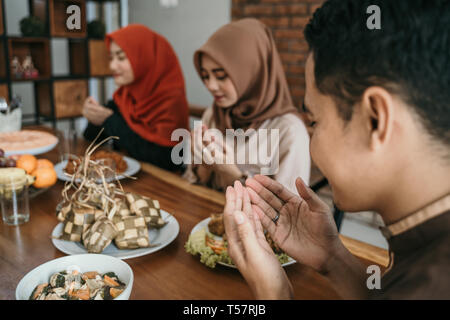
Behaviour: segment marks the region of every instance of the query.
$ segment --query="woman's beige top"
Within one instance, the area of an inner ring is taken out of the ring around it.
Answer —
[[[260,129],[267,129],[267,135],[260,135],[263,139],[259,140],[259,145],[266,143],[264,137],[270,140],[271,130],[278,129],[279,140],[278,149],[278,162],[276,152],[267,152],[272,164],[278,164],[278,172],[268,175],[285,186],[292,192],[297,194],[295,183],[296,178],[300,177],[309,184],[310,172],[309,136],[304,124],[299,117],[292,113],[288,113],[271,119],[265,120],[253,134],[258,134]],[[267,162],[261,162],[258,156],[257,163],[251,164],[246,161],[247,164],[236,164],[243,174],[251,177],[257,174],[264,174],[264,168],[268,168]],[[211,176],[207,184],[213,188],[219,190],[225,190],[227,186],[224,178],[219,172],[215,172]],[[237,146],[236,153],[247,151],[247,161],[249,154],[258,154],[258,147],[250,143],[251,139],[246,139],[245,144]],[[209,128],[216,128],[212,115],[212,108],[208,108],[204,113],[202,117],[202,123]],[[192,183],[197,183],[199,180],[192,169],[192,165],[188,165],[184,177]],[[266,149],[270,151],[271,147]]]

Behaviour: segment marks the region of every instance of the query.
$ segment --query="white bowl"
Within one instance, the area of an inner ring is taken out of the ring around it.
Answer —
[[[55,259],[45,263],[35,268],[25,275],[19,283],[16,289],[16,300],[28,300],[36,286],[42,283],[48,283],[50,278],[54,273],[65,270],[69,267],[78,266],[81,272],[96,271],[100,273],[113,272],[118,276],[119,280],[126,284],[126,289],[114,300],[128,300],[131,293],[134,277],[132,270],[129,265],[120,259],[106,255],[98,254],[82,254],[78,255],[71,255]]]

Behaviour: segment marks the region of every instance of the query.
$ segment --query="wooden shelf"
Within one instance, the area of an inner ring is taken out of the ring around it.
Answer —
[[[58,76],[53,76],[52,79],[56,81],[71,80],[86,80],[90,78],[88,75],[62,75]]]
[[[7,76],[7,68],[6,64],[5,47],[3,41],[0,41],[0,79],[5,79]]]
[[[109,66],[109,53],[103,40],[91,39],[87,37],[86,2],[96,2],[100,10],[104,10],[103,4],[107,2],[120,2],[118,0],[27,0],[29,7],[29,15],[38,17],[46,26],[44,34],[40,37],[24,37],[10,36],[6,33],[5,8],[5,0],[0,0],[0,96],[8,96],[11,91],[11,86],[15,83],[32,82],[35,90],[35,109],[34,120],[37,124],[43,119],[52,121],[55,128],[57,120],[73,119],[82,116],[82,106],[88,95],[88,79],[98,79],[102,81],[112,76]],[[56,76],[52,75],[52,59],[50,41],[55,38],[67,39],[68,43],[69,63],[70,69],[68,75]],[[16,55],[22,65],[26,55],[31,55],[34,66],[39,72],[39,76],[34,78],[16,77],[12,74],[11,61]],[[66,23],[72,12],[67,13],[67,8],[72,5],[80,7],[80,30],[69,30]],[[104,19],[103,15],[99,13],[100,19]],[[105,86],[103,85],[103,96]]]
[[[69,50],[70,72],[71,75],[79,76],[83,76],[88,75],[87,58],[87,43],[85,40],[69,39]]]
[[[52,118],[52,106],[51,102],[53,99],[54,107],[54,117],[57,119],[77,117],[82,115],[82,107],[85,100],[88,96],[88,80],[57,80],[59,81],[36,83],[35,87],[40,108],[40,114],[45,117]],[[51,96],[51,92],[53,92],[53,97]]]
[[[32,82],[49,81],[50,79],[50,77],[38,77],[34,78],[20,78],[14,79],[16,78],[11,79],[11,81],[12,83],[19,82],[19,83],[24,82]]]
[[[47,1],[45,0],[31,0],[31,3],[32,15],[38,18],[47,26],[48,26],[47,9]],[[48,36],[48,28],[46,28],[46,33]]]
[[[8,85],[6,84],[0,84],[0,97],[2,97],[6,99],[9,104],[9,96]]]
[[[3,0],[0,0],[0,35],[3,35],[4,33],[4,29],[3,12]],[[2,60],[2,64],[3,62],[5,60]]]
[[[13,74],[11,74],[11,81],[30,81],[42,79],[46,79],[51,77],[50,51],[49,44],[49,39],[45,38],[28,38],[8,38],[9,52],[9,61],[11,62],[14,56],[17,56],[21,64],[27,55],[31,55],[35,67],[39,72],[39,78],[15,78]]]
[[[99,76],[110,76],[112,75],[111,71],[109,67],[109,53],[106,47],[104,40],[99,40],[89,39],[89,55],[90,75],[94,77]]]
[[[87,35],[86,10],[86,0],[49,0],[50,35],[55,37],[76,38],[85,38]],[[67,12],[67,8],[72,5],[76,5],[80,7],[80,11],[81,15],[80,28],[79,30],[69,30],[66,25],[67,19],[71,16]]]

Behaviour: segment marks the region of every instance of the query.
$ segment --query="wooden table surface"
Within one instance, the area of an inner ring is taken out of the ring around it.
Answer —
[[[142,164],[142,170],[136,175],[137,180],[120,181],[125,190],[138,193],[159,200],[162,209],[172,214],[177,220],[180,226],[178,237],[169,245],[161,250],[145,256],[125,260],[134,271],[134,282],[130,299],[253,299],[251,292],[240,274],[237,270],[218,265],[215,269],[211,269],[200,263],[199,258],[186,253],[184,247],[192,228],[200,221],[208,217],[212,212],[222,212],[224,201],[223,194],[198,186],[191,186],[177,175],[148,164]],[[23,276],[37,266],[48,261],[66,255],[54,247],[50,237],[53,229],[58,223],[55,212],[55,207],[61,200],[61,192],[64,182],[58,181],[56,185],[36,198],[30,200],[30,221],[18,227],[12,227],[0,222],[0,299],[14,299],[16,286]],[[296,299],[338,299],[338,296],[326,279],[312,269],[296,263],[285,268],[294,288]],[[384,267],[387,263],[387,252],[382,249],[341,236],[344,244],[367,265],[376,263]],[[39,155],[38,158],[47,158],[56,163],[58,156],[57,147],[47,154]],[[83,142],[79,147],[84,148],[87,144]]]

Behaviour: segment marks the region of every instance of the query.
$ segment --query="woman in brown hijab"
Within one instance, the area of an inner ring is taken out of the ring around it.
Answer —
[[[223,190],[237,180],[243,180],[247,177],[262,173],[270,176],[295,192],[295,179],[299,176],[308,183],[310,172],[309,137],[306,129],[292,101],[282,65],[270,29],[256,19],[244,19],[227,24],[215,32],[209,39],[194,55],[194,64],[203,82],[214,98],[214,105],[203,113],[202,125],[194,129],[192,142],[194,153],[202,156],[203,161],[188,166],[185,176],[189,181],[208,185],[216,189]],[[238,143],[234,147],[224,142],[230,130],[245,129],[245,143]],[[211,139],[205,138],[212,127],[223,135],[223,139]],[[218,161],[231,158],[235,161]],[[245,161],[239,157],[245,154]],[[267,151],[271,152],[266,158]]]

